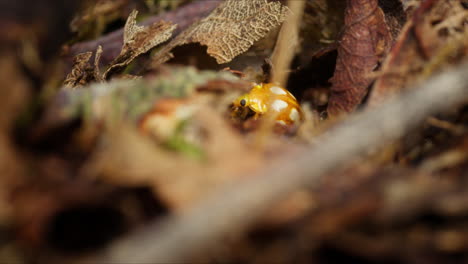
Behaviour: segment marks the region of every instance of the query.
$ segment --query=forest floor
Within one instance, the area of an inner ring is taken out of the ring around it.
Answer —
[[[21,0],[0,5],[0,93],[0,175],[0,263],[403,263],[466,263],[468,256],[468,1],[464,0],[124,0],[75,1],[41,0],[33,2]]]

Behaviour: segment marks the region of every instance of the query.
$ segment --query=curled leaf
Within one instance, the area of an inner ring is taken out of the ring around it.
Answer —
[[[98,46],[94,56],[94,65],[90,65],[90,60],[93,55],[93,52],[89,52],[81,53],[75,56],[73,66],[71,72],[67,76],[63,83],[65,88],[74,88],[83,86],[87,85],[93,81],[97,81],[100,82],[104,81],[100,72],[99,65],[100,59],[103,51],[101,46]]]
[[[227,0],[222,3],[208,16],[190,27],[179,35],[156,54],[153,58],[153,66],[156,66],[170,59],[172,55],[170,52],[174,47],[190,43],[199,43],[208,47],[207,52],[216,59],[219,64],[226,63],[230,61],[238,55],[246,51],[258,40],[262,38],[272,29],[280,25],[287,15],[287,8],[278,2],[269,2],[266,0]]]
[[[136,18],[138,11],[134,10],[129,16],[124,28],[124,43],[121,51],[118,57],[112,62],[110,66],[103,75],[103,79],[107,79],[111,74],[125,67],[138,56],[145,53],[154,47],[170,38],[176,26],[170,22],[162,21],[157,22],[147,27],[143,26],[138,26],[136,23]]]
[[[72,69],[70,73],[67,76],[64,82],[64,86],[67,88],[74,88],[80,86],[86,85],[86,84],[93,79],[93,68],[90,64],[89,61],[93,54],[93,52],[84,52],[86,53],[81,53],[75,56]]]
[[[390,32],[386,24],[385,17],[383,12],[378,5],[378,0],[348,0],[345,16],[345,29],[338,50],[338,55],[335,72],[332,80],[332,84],[328,110],[330,114],[335,115],[345,112],[349,112],[355,109],[367,93],[368,87],[372,81],[369,76],[378,65],[380,58],[388,52],[392,39]]]

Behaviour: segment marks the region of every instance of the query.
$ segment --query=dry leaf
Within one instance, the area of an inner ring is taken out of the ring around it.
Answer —
[[[333,115],[354,110],[367,93],[368,87],[372,80],[369,75],[378,65],[380,58],[387,53],[392,40],[391,35],[386,23],[384,14],[378,5],[378,0],[349,0],[347,6],[345,16],[345,30],[338,49],[338,56],[334,75],[331,80],[332,84],[330,98],[328,108],[328,112]]]
[[[455,64],[463,60],[468,52],[468,30],[467,26],[468,16],[468,11],[463,8],[462,0],[450,0],[438,1],[431,0],[423,2],[413,13],[413,17],[408,21],[395,45],[383,64],[382,71],[373,88],[369,98],[368,104],[372,106],[379,104],[386,98],[398,92],[403,88],[425,79],[431,75],[435,71],[448,64]]]
[[[162,13],[154,16],[147,17],[142,21],[140,25],[148,26],[155,22],[164,20],[177,24],[177,28],[173,34],[178,34],[200,19],[206,17],[222,0],[198,1],[188,1],[184,0],[184,2],[189,2],[172,11]],[[65,59],[66,59],[67,64],[72,64],[72,57],[80,53],[96,49],[100,44],[105,48],[101,62],[104,65],[109,65],[119,54],[123,45],[123,37],[124,29],[122,28],[111,33],[86,41],[76,43],[70,46]],[[128,1],[135,4],[142,1]]]
[[[93,78],[93,67],[89,63],[89,61],[92,56],[93,52],[87,52],[85,53],[81,53],[75,56],[73,66],[71,72],[67,76],[64,82],[64,86],[67,88],[74,88],[78,86],[83,86],[90,82]]]
[[[288,9],[279,2],[269,2],[266,0],[227,0],[222,3],[208,16],[192,26],[183,32],[157,53],[153,58],[153,67],[165,62],[172,57],[171,51],[174,47],[190,43],[199,43],[208,47],[207,52],[216,59],[219,64],[228,62],[238,55],[246,51],[257,41],[265,36],[272,29],[280,25],[285,18]]]
[[[103,51],[101,46],[98,47],[95,53],[94,66],[92,66],[89,62],[94,52],[89,52],[83,53],[76,55],[74,59],[74,63],[73,67],[71,71],[67,76],[63,84],[65,88],[74,88],[84,86],[88,84],[93,81],[104,81],[100,72],[99,65],[100,58]]]
[[[93,70],[95,80],[96,80],[100,82],[104,81],[101,74],[99,64],[103,50],[101,45],[99,45],[97,49],[95,54],[94,67],[94,72]]]
[[[107,79],[113,73],[126,66],[138,56],[145,53],[154,47],[170,38],[176,26],[170,22],[161,21],[154,23],[147,27],[136,25],[136,17],[138,13],[135,9],[128,17],[124,30],[124,43],[121,52],[117,58],[112,62],[110,66],[103,75],[103,79]]]

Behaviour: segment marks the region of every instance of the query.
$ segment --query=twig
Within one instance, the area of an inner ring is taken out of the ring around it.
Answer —
[[[221,2],[221,0],[200,0],[181,7],[173,11],[151,17],[140,24],[147,26],[151,24],[162,20],[171,22],[178,25],[173,35],[176,35],[189,26],[197,20],[203,18]],[[94,40],[77,43],[70,47],[69,54],[68,52],[70,62],[71,62],[71,58],[80,53],[96,50],[98,46],[103,46],[103,51],[101,61],[102,64],[109,64],[113,59],[119,55],[123,42],[123,29],[118,30]]]
[[[273,66],[272,73],[272,82],[276,82],[285,87],[289,72],[290,65],[294,56],[295,55],[299,40],[299,33],[300,21],[304,12],[305,0],[288,0],[288,7],[291,12],[288,18],[284,23],[279,33],[275,48],[272,55],[272,62]]]
[[[365,153],[370,149],[381,147],[386,143],[399,138],[426,118],[430,114],[450,109],[466,100],[468,88],[468,63],[433,78],[416,89],[411,90],[389,101],[380,107],[362,112],[350,117],[337,128],[325,134],[316,141],[321,143],[311,149],[278,163],[273,164],[259,175],[247,181],[228,186],[191,210],[181,215],[171,217],[162,222],[155,223],[115,243],[90,262],[98,263],[181,263],[193,255],[214,251],[226,235],[243,231],[275,203],[297,189],[317,184],[322,175],[344,165],[353,157]]]

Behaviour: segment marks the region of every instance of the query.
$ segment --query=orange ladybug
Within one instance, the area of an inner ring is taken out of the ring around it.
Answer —
[[[254,119],[257,119],[265,115],[273,115],[277,123],[281,125],[299,125],[303,120],[303,113],[295,97],[288,91],[286,89],[271,83],[264,84],[258,84],[254,85],[250,92],[239,97],[233,102],[233,115],[245,119],[251,110],[254,114]]]

